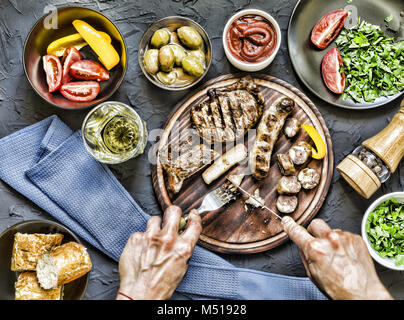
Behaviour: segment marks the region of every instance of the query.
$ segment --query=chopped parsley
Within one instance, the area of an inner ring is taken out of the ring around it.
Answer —
[[[374,25],[358,19],[358,25],[351,29],[343,29],[337,38],[336,43],[343,60],[346,79],[346,87],[342,97],[344,100],[350,98],[357,102],[373,102],[380,97],[385,97],[396,94],[404,89],[404,41],[394,42],[394,38],[387,37],[379,26]]]
[[[391,14],[385,18],[384,21],[388,23],[392,21],[393,19],[393,14]]]
[[[399,203],[396,199],[392,198],[392,199],[385,201],[378,206],[369,216],[366,223],[366,231],[372,246],[378,253],[381,257],[394,258],[396,265],[404,265],[404,203]]]

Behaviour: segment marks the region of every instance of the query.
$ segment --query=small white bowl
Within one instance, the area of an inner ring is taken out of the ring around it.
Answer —
[[[244,71],[251,72],[259,71],[267,67],[274,59],[280,47],[281,41],[281,31],[279,26],[277,22],[271,15],[264,11],[256,9],[246,9],[237,13],[230,18],[227,23],[224,29],[222,38],[224,50],[227,58],[233,66],[239,69]],[[273,26],[275,30],[277,37],[277,43],[274,51],[271,56],[262,61],[255,63],[249,63],[243,62],[238,59],[232,55],[227,46],[226,37],[228,31],[232,23],[237,19],[246,15],[258,15],[264,18],[270,22]]]
[[[394,192],[385,195],[379,198],[371,204],[365,213],[363,217],[361,228],[362,237],[364,240],[373,259],[379,263],[387,268],[394,270],[398,270],[403,271],[404,269],[404,265],[396,266],[394,259],[381,257],[376,250],[372,247],[366,231],[366,222],[370,213],[374,211],[381,203],[392,198],[394,198],[401,203],[404,203],[404,192]]]

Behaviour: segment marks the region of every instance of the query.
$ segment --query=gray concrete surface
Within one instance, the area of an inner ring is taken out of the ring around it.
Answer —
[[[335,162],[339,163],[353,148],[385,127],[399,107],[398,100],[383,107],[366,111],[348,111],[328,105],[311,94],[297,78],[292,68],[287,49],[287,24],[297,0],[170,0],[165,1],[149,0],[84,1],[40,0],[33,1],[21,0],[0,0],[0,138],[55,113],[74,130],[79,129],[87,111],[67,111],[56,109],[42,100],[30,86],[25,76],[22,65],[22,51],[25,38],[33,24],[43,15],[44,7],[49,4],[60,5],[81,5],[98,10],[113,20],[125,37],[128,51],[128,70],[124,81],[112,99],[131,104],[146,122],[149,129],[160,128],[175,104],[189,92],[168,92],[154,86],[143,76],[137,61],[137,47],[142,34],[151,23],[160,18],[171,15],[181,15],[192,18],[206,28],[213,45],[213,62],[205,81],[220,75],[237,71],[228,63],[222,48],[222,30],[228,18],[237,11],[250,7],[265,9],[276,18],[281,27],[283,39],[280,51],[275,60],[264,72],[291,83],[308,95],[320,110],[329,128],[333,142]],[[402,162],[395,173],[370,200],[363,199],[346,184],[335,170],[328,196],[318,215],[333,227],[359,233],[363,213],[374,200],[385,193],[404,190],[404,163]],[[226,259],[238,266],[287,275],[305,276],[305,272],[296,246],[289,242],[268,252],[244,256],[221,255]],[[144,210],[152,214],[162,214],[154,195],[151,179],[151,169],[145,154],[138,158],[111,168],[118,178]],[[52,219],[47,213],[0,181],[0,233],[10,226],[23,220],[34,219]],[[118,267],[116,263],[96,250],[89,248],[94,265],[85,299],[114,299],[119,282]],[[388,270],[378,265],[377,270],[382,280],[396,298],[404,298],[404,273]]]

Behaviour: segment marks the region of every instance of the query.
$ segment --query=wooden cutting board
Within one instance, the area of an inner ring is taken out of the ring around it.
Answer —
[[[202,215],[203,230],[199,240],[200,245],[214,251],[225,253],[254,253],[264,251],[275,247],[285,242],[288,238],[279,221],[270,212],[259,208],[246,211],[244,203],[245,196],[240,195],[236,200],[213,212],[209,212]],[[325,122],[320,113],[311,101],[295,87],[279,79],[268,75],[252,74],[254,81],[258,84],[265,99],[265,108],[269,107],[271,103],[282,95],[293,99],[297,106],[291,116],[299,119],[301,123],[313,125],[323,138],[327,147],[327,156],[321,160],[312,159],[307,165],[318,170],[321,174],[321,179],[319,185],[311,191],[302,190],[298,195],[299,203],[298,207],[292,216],[299,224],[306,225],[312,220],[325,200],[332,178],[334,159],[333,155],[331,138]],[[160,163],[158,155],[156,163],[152,168],[152,176],[155,193],[163,210],[168,206],[173,204],[182,208],[184,215],[192,209],[199,207],[205,195],[224,183],[228,174],[236,173],[247,164],[240,164],[209,185],[205,184],[201,176],[203,169],[186,180],[178,194],[173,194],[167,190],[165,173]],[[228,74],[208,81],[199,91],[192,93],[175,106],[172,113],[169,117],[159,142],[155,146],[159,149],[174,139],[183,129],[191,127],[190,110],[193,105],[208,99],[206,94],[208,89],[220,87],[228,85],[239,80],[243,75]],[[246,176],[240,186],[252,194],[258,187],[260,195],[265,201],[266,206],[278,212],[276,208],[277,191],[276,186],[281,174],[276,161],[276,153],[286,153],[295,141],[303,140],[311,141],[306,132],[301,129],[299,134],[292,139],[287,139],[284,134],[281,134],[273,150],[270,174],[265,180],[257,181],[251,176]],[[254,136],[250,136],[249,141],[253,142]]]

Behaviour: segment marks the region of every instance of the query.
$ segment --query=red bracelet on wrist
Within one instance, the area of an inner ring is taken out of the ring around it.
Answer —
[[[116,293],[125,297],[130,300],[136,300],[131,297],[119,291]]]

